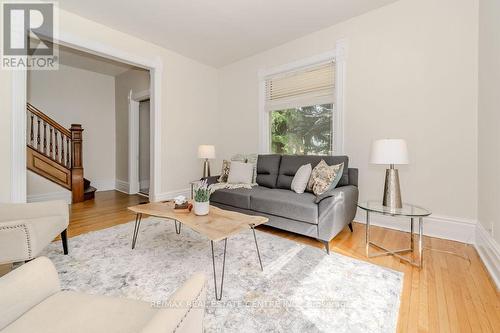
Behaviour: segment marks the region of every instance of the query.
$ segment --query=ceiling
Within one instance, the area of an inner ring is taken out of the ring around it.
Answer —
[[[161,46],[211,66],[220,67],[316,31],[391,3],[398,0],[150,0],[134,1],[112,0],[59,0],[60,7],[81,16]]]
[[[116,76],[128,70],[136,67],[109,59],[74,49],[59,45],[59,63],[63,65],[69,66],[111,76]]]

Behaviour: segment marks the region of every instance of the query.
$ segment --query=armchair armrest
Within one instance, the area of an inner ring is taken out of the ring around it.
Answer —
[[[10,221],[36,218],[54,216],[62,216],[69,219],[69,208],[66,202],[60,200],[58,201],[52,201],[32,203],[10,204],[0,204],[0,221]]]
[[[60,291],[60,286],[57,272],[51,261],[45,257],[40,257],[28,263],[23,265],[4,276],[0,278],[0,331],[2,329],[17,319],[30,309],[52,295]]]
[[[167,302],[164,308],[160,309],[156,315],[151,320],[141,332],[146,333],[171,332],[184,332],[189,333],[196,332],[203,333],[203,319],[205,311],[206,291],[206,278],[202,273],[198,273],[193,276],[180,288],[175,292]]]

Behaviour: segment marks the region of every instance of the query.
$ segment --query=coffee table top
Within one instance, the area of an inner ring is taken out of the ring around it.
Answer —
[[[154,203],[149,203],[128,207],[129,210],[135,213],[169,219],[176,220],[205,236],[213,241],[217,241],[225,239],[232,235],[237,234],[245,230],[248,230],[251,225],[257,226],[268,222],[268,218],[259,216],[253,216],[236,212],[221,209],[214,206],[210,206],[209,214],[204,216],[196,216],[193,212],[187,213],[175,212],[173,202],[156,202]]]

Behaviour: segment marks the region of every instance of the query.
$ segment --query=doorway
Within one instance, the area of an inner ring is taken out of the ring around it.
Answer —
[[[98,56],[117,61],[148,70],[150,74],[150,86],[149,84],[151,110],[150,115],[150,126],[151,136],[150,141],[151,151],[149,197],[150,201],[158,201],[161,197],[160,189],[161,177],[160,171],[161,169],[160,148],[161,129],[160,122],[161,111],[162,61],[156,57],[131,54],[123,50],[113,48],[93,42],[80,36],[61,31],[57,43],[64,46],[69,47]],[[11,188],[11,202],[27,202],[27,173],[26,140],[27,119],[26,115],[27,95],[27,71],[21,69],[12,73],[12,112],[11,127],[12,131]],[[122,182],[117,179],[116,184],[117,189],[127,187],[123,191],[129,192],[129,184]]]
[[[139,102],[139,193],[144,195],[149,196],[150,178],[150,99],[146,99]]]

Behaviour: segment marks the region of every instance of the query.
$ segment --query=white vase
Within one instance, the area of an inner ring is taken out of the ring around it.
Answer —
[[[205,202],[198,202],[194,201],[194,214],[200,216],[207,215],[209,212],[209,205],[210,205],[209,201]]]

